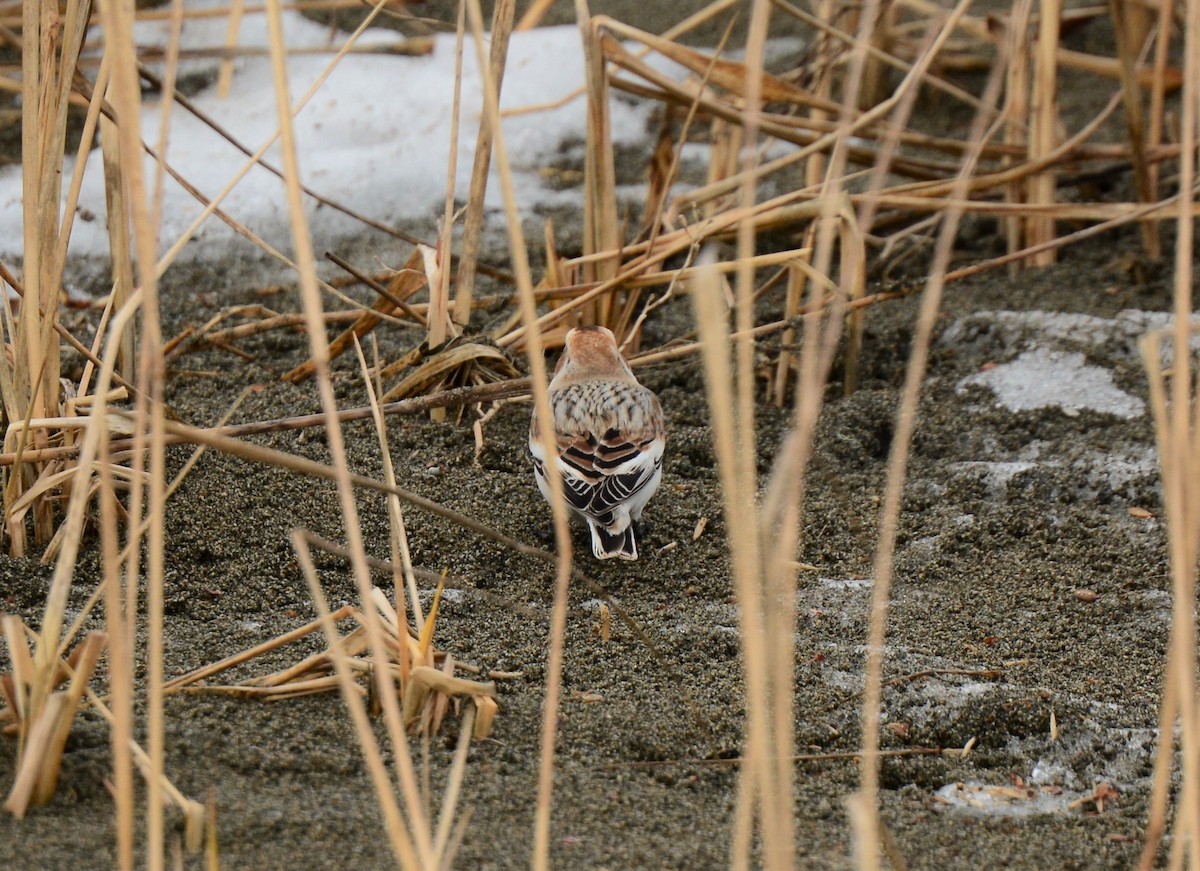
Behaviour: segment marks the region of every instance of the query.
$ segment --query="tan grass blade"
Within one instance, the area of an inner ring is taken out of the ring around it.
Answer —
[[[540,871],[548,867],[548,859],[554,746],[561,681],[561,665],[567,613],[567,591],[571,573],[572,552],[561,478],[553,474],[549,478],[557,554],[557,565],[545,701],[543,714],[538,796],[531,864]],[[520,222],[503,134],[499,122],[498,94],[490,76],[485,74],[485,107],[495,133],[495,154],[499,170],[523,321],[529,331],[525,338],[536,409],[542,420],[551,419],[547,387],[548,381],[526,248]],[[468,9],[479,65],[483,68],[483,25],[478,0],[468,0]],[[549,427],[543,427],[542,434],[546,456],[554,456],[553,434]],[[586,32],[586,5],[583,0],[577,0],[581,31]]]
[[[364,702],[348,666],[341,639],[332,620],[330,611],[316,574],[307,543],[299,530],[292,534],[292,543],[304,574],[330,650],[344,701],[350,713],[375,791],[380,810],[386,822],[385,828],[398,862],[407,871],[429,867],[431,853],[419,854],[401,815],[393,793],[391,781],[385,768],[381,752],[371,727]],[[414,820],[412,825],[418,825],[420,820]]]
[[[101,16],[106,43],[115,54],[112,84],[112,101],[118,113],[118,132],[137,262],[138,283],[143,294],[141,317],[142,346],[138,369],[137,439],[148,433],[149,452],[147,493],[145,507],[149,520],[146,573],[147,675],[147,743],[150,769],[146,800],[146,856],[148,871],[160,871],[164,866],[164,828],[162,786],[165,745],[162,700],[163,615],[165,478],[164,407],[162,396],[165,374],[154,262],[158,248],[157,230],[142,161],[140,86],[135,65],[132,9],[114,0],[101,2]],[[128,621],[134,621],[136,585],[129,584]],[[136,487],[132,498],[133,516],[140,519],[141,489]],[[115,672],[114,681],[132,680],[132,671]],[[135,455],[135,469],[141,468],[142,453]]]
[[[375,659],[384,658],[384,638],[377,611],[369,605],[371,584],[343,438],[329,370],[330,359],[311,241],[303,208],[287,78],[281,15],[278,0],[270,0],[268,17],[272,65],[287,185],[288,207],[297,259],[302,266],[299,275],[302,301],[322,405],[327,420],[326,431],[347,539],[351,552],[356,586],[364,609],[365,625]],[[396,814],[387,815],[387,828],[399,859],[412,858],[412,850],[426,867],[432,860],[432,834],[415,780],[392,676],[387,669],[376,669],[375,676],[389,734],[398,763],[401,789],[411,825],[406,834]],[[374,759],[378,752],[367,739],[359,729],[364,752]],[[386,776],[379,761],[376,785],[381,797]],[[360,708],[352,706],[352,714],[358,722]],[[342,664],[338,675],[348,674]],[[314,598],[321,594],[316,588]]]
[[[424,620],[414,573],[403,511],[399,498],[393,494],[387,496],[388,507],[392,572],[397,612],[382,594],[380,606],[386,605],[392,612],[388,615],[393,626],[407,628],[407,614],[411,611],[418,634],[423,630]],[[392,487],[396,486],[395,470],[388,444],[387,427],[378,399],[380,388],[370,377],[361,347],[356,341],[356,348],[380,446],[385,482]],[[406,687],[411,669],[411,658],[406,644],[402,644],[399,656],[401,692]],[[405,590],[408,595],[408,605],[405,600]],[[380,368],[376,359],[376,372]]]
[[[74,717],[85,690],[107,640],[103,633],[93,632],[86,637],[72,656],[75,664],[66,693],[65,705],[56,725],[56,731],[47,745],[46,757],[42,763],[42,769],[32,797],[34,804],[46,804],[52,799],[57,785],[62,757]]]
[[[1174,749],[1174,723],[1180,723],[1180,784],[1176,795],[1175,828],[1168,861],[1171,868],[1200,869],[1200,713],[1197,709],[1196,627],[1194,613],[1196,601],[1196,559],[1200,544],[1200,517],[1195,496],[1200,490],[1200,470],[1196,465],[1200,426],[1190,412],[1194,405],[1193,358],[1190,345],[1194,264],[1194,221],[1189,197],[1180,202],[1175,258],[1173,324],[1170,332],[1173,368],[1168,394],[1161,362],[1161,339],[1153,334],[1142,341],[1142,352],[1148,373],[1163,482],[1172,583],[1172,623],[1160,723],[1166,728],[1160,729],[1149,825],[1139,867],[1153,867],[1166,820],[1168,781]],[[1196,77],[1200,75],[1200,1],[1186,0],[1183,26],[1185,71],[1180,130],[1179,187],[1192,192],[1196,181],[1195,153],[1200,119]]]
[[[916,422],[917,406],[926,369],[930,345],[961,212],[952,209],[944,218],[918,316],[889,458],[887,483],[880,511],[879,536],[874,566],[866,672],[863,697],[863,749],[862,788],[857,800],[862,803],[857,819],[861,825],[856,834],[863,844],[859,868],[879,868],[878,851],[884,837],[878,814],[879,762],[879,735],[882,695],[882,674],[887,613],[893,570],[901,498],[907,471],[908,453]],[[976,167],[983,144],[990,136],[986,123],[992,113],[980,111],[974,120],[969,141],[974,144],[973,152],[965,159],[956,182],[958,197],[962,196]],[[1003,53],[997,61],[985,90],[984,104],[994,104],[1004,79],[1005,57]],[[1000,122],[992,123],[991,132],[995,132]]]

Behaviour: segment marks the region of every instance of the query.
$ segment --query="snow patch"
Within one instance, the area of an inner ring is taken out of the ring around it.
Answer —
[[[433,52],[425,56],[355,53],[346,56],[294,120],[302,182],[346,207],[384,223],[431,222],[441,213],[447,184],[455,65],[455,34],[433,36]],[[518,201],[526,211],[550,204],[579,202],[579,190],[553,190],[543,179],[544,169],[574,149],[583,154],[587,101],[574,93],[584,85],[584,58],[577,26],[540,28],[512,35],[501,99],[504,135]],[[214,83],[189,99],[253,152],[277,130],[276,100],[268,56],[238,58],[230,99],[218,98]],[[169,164],[207,197],[215,197],[248,161],[243,154],[180,106],[174,106],[167,154]],[[280,250],[291,251],[284,181],[255,165],[222,202],[221,208]],[[484,87],[470,38],[463,55],[461,125],[456,153],[455,190],[461,199],[469,188]],[[78,208],[88,219],[75,221],[70,252],[73,256],[108,256],[103,176],[99,154],[92,150]],[[21,259],[21,167],[0,169],[0,257]],[[610,101],[611,134],[616,147],[647,144],[655,103],[615,98]],[[169,177],[165,183],[160,246],[165,251],[203,211],[194,198]],[[219,220],[208,220],[182,256],[194,260],[229,259],[232,246],[250,245]],[[283,15],[289,48],[336,48],[346,36],[291,12]],[[313,237],[321,244],[361,231],[360,223],[307,198],[306,209]],[[289,94],[294,105],[319,78],[334,55],[296,53],[287,59]],[[181,44],[184,49],[224,45],[227,17],[185,21]],[[247,15],[242,24],[238,43],[248,48],[269,46],[266,15]],[[135,36],[138,46],[166,48],[168,22],[139,22]],[[162,103],[147,96],[142,108],[142,138],[151,145],[157,141]],[[218,60],[195,60],[184,62],[180,72],[213,76]],[[391,31],[369,30],[359,44],[395,44],[399,38]],[[493,210],[503,204],[495,166],[485,202]],[[681,69],[653,55],[647,61],[670,76],[682,77]],[[221,6],[226,0],[193,0],[192,10]],[[283,166],[278,143],[264,157],[275,166]],[[156,164],[146,156],[147,180],[155,178]],[[73,155],[64,166],[64,180],[73,174]]]
[[[970,386],[982,386],[994,391],[999,404],[1013,411],[1023,411],[1049,407],[1060,407],[1069,416],[1086,409],[1129,419],[1145,414],[1145,401],[1118,388],[1109,370],[1086,364],[1083,353],[1055,351],[1039,347],[1021,354],[1014,360],[964,378],[958,383],[958,392],[963,393]]]

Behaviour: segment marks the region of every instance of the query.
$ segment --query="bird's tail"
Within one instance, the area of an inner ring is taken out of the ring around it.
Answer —
[[[628,524],[623,530],[613,533],[600,524],[589,518],[588,523],[591,533],[593,553],[598,560],[617,558],[628,560],[638,560],[638,553],[633,523]]]

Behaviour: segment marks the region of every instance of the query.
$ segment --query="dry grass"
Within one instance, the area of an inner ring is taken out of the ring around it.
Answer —
[[[0,275],[22,298],[3,309],[4,538],[14,556],[39,549],[56,572],[37,633],[10,616],[1,623],[12,672],[0,678],[1,720],[21,759],[5,807],[18,816],[53,796],[66,737],[78,708],[90,703],[111,722],[118,865],[132,869],[139,825],[147,868],[166,864],[165,805],[185,814],[188,846],[217,863],[216,812],[178,793],[164,772],[163,698],[319,629],[326,649],[281,671],[205,691],[271,699],[339,689],[357,733],[397,864],[406,868],[447,868],[468,826],[458,808],[471,736],[486,736],[497,713],[491,684],[462,678],[432,644],[438,601],[423,613],[403,513],[407,506],[431,512],[555,568],[532,866],[548,868],[554,757],[569,581],[593,584],[573,566],[565,509],[554,479],[555,554],[518,542],[399,486],[387,455],[386,416],[468,407],[528,394],[547,416],[545,355],[579,322],[610,325],[637,367],[703,354],[727,516],[756,519],[730,541],[745,658],[746,726],[730,866],[794,867],[794,751],[794,618],[807,465],[834,356],[844,350],[846,390],[854,389],[864,309],[905,292],[866,293],[868,275],[885,272],[935,237],[902,396],[881,510],[862,704],[862,789],[848,799],[859,868],[902,867],[903,859],[878,812],[879,729],[889,591],[909,445],[940,297],[947,283],[984,270],[1046,265],[1063,246],[1138,221],[1146,253],[1159,255],[1161,221],[1177,221],[1174,365],[1164,372],[1161,336],[1145,343],[1170,530],[1174,609],[1151,818],[1142,865],[1153,868],[1169,819],[1174,723],[1182,724],[1170,867],[1200,868],[1200,729],[1196,717],[1194,574],[1200,536],[1197,417],[1187,323],[1191,305],[1200,0],[1186,0],[1184,18],[1123,1],[1077,11],[1022,2],[987,20],[964,0],[946,9],[925,0],[863,4],[854,15],[832,18],[833,3],[816,3],[816,15],[785,0],[721,1],[658,36],[575,6],[588,73],[581,254],[563,257],[546,227],[544,273],[535,283],[508,166],[498,101],[516,6],[497,2],[488,52],[478,0],[459,4],[457,53],[474,50],[486,87],[466,212],[456,216],[451,182],[436,243],[365,221],[412,244],[403,268],[376,276],[332,254],[329,258],[377,297],[366,306],[317,278],[304,196],[355,214],[300,184],[292,120],[383,7],[381,2],[332,57],[326,72],[298,102],[288,92],[280,1],[203,12],[229,16],[229,37],[211,56],[232,58],[241,16],[266,13],[280,129],[257,149],[235,142],[248,159],[198,217],[159,257],[160,191],[170,168],[168,112],[153,148],[139,140],[140,87],[130,8],[107,0],[97,7],[103,47],[84,44],[87,4],[68,0],[59,13],[42,3],[0,4],[0,25],[22,31],[21,79],[23,115],[24,261],[20,279],[5,266]],[[335,482],[347,541],[331,545],[350,562],[360,601],[330,613],[312,565],[313,535],[296,529],[291,540],[320,618],[284,636],[167,683],[163,674],[164,508],[178,482],[165,481],[166,445],[185,442]],[[312,356],[284,377],[317,382],[321,414],[203,430],[169,420],[161,397],[165,367],[186,353],[215,348],[239,354],[238,341],[273,329],[305,329]],[[156,283],[205,220],[215,214],[297,272],[303,314],[241,306],[168,341],[160,333]],[[86,161],[79,158],[59,211],[68,103],[87,106],[80,158],[100,132],[114,280],[96,342],[88,347],[64,328],[58,311],[68,240]],[[632,229],[619,218],[608,99],[614,90],[661,105],[666,120],[649,165],[642,222]],[[219,208],[223,198],[278,140],[292,226],[292,256],[272,249]],[[448,785],[436,816],[413,757],[410,737],[435,731],[457,696],[467,697]],[[353,493],[364,488],[388,495],[393,602],[372,583]],[[1096,117],[1064,133],[1056,94],[1063,66],[1110,79],[1114,96]],[[498,166],[512,253],[512,274],[478,260],[489,161]],[[105,573],[84,613],[64,629],[67,597],[89,515],[98,526]],[[969,214],[1002,221],[1009,248],[1005,256],[950,269],[960,219]],[[756,401],[792,402],[792,429],[761,489],[754,457]],[[1064,198],[1064,178],[1121,162],[1130,165],[1136,199],[1126,203]],[[774,16],[800,20],[820,35],[799,68],[766,68],[764,43]],[[379,481],[350,473],[340,430],[345,421],[371,417],[378,430],[386,474]],[[962,138],[914,129],[919,96],[933,92],[975,113],[971,132]],[[666,347],[642,348],[644,324],[661,306],[691,295],[697,331]],[[246,442],[245,435],[314,426],[326,431],[329,466]],[[1084,56],[1062,46],[1062,27],[1092,15],[1111,15],[1118,38],[1115,57]],[[686,47],[678,39],[701,23],[743,13],[750,23],[742,61],[730,59],[729,32],[713,51]],[[370,400],[360,409],[338,409],[330,377],[332,361],[354,348]],[[174,111],[199,112],[174,90],[179,28],[198,15],[178,3],[137,15],[170,18],[175,27],[161,89]],[[414,339],[406,354],[368,364],[360,342],[382,325]],[[683,145],[700,138],[711,146],[705,183],[679,193]],[[88,361],[72,396],[60,393],[59,340],[70,342]],[[757,323],[755,302],[782,283],[785,318]],[[78,637],[86,612],[102,601],[107,631]],[[386,765],[370,717],[382,716],[396,763]],[[652,52],[690,71],[677,81],[645,61]],[[486,335],[470,333],[473,312],[503,311]],[[143,694],[147,749],[135,744],[135,697]],[[107,654],[107,701],[89,685],[102,654]],[[970,92],[954,72],[989,71],[982,93]],[[146,678],[133,677],[139,627],[145,629]],[[1117,144],[1099,137],[1120,110],[1126,138]],[[760,339],[779,336],[784,350],[762,366]],[[146,783],[145,821],[136,819],[135,769]],[[1181,87],[1178,143],[1170,140],[1171,100]],[[515,28],[531,27],[550,5],[540,2]],[[501,289],[477,293],[477,274],[497,280]],[[157,158],[154,180],[144,177],[143,151]],[[1184,69],[1171,68],[1172,48],[1183,42]],[[785,192],[764,200],[759,187],[770,180]],[[769,143],[790,143],[785,155],[766,159]],[[525,354],[530,377],[519,378],[514,355]],[[144,553],[147,600],[137,598]],[[719,263],[715,251],[732,243],[736,254]],[[1092,226],[1060,235],[1065,220]],[[227,60],[218,86],[231,87]]]

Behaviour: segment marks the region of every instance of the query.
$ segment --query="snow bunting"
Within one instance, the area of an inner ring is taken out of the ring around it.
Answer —
[[[666,430],[658,397],[639,383],[621,355],[612,332],[604,327],[578,327],[568,332],[563,353],[548,388],[557,448],[556,466],[564,481],[564,492],[569,506],[589,524],[594,556],[599,559],[619,558],[636,561],[638,555],[634,524],[661,482]],[[546,457],[540,437],[540,424],[535,410],[531,423],[529,445],[539,489],[548,502],[552,496],[546,477]]]

